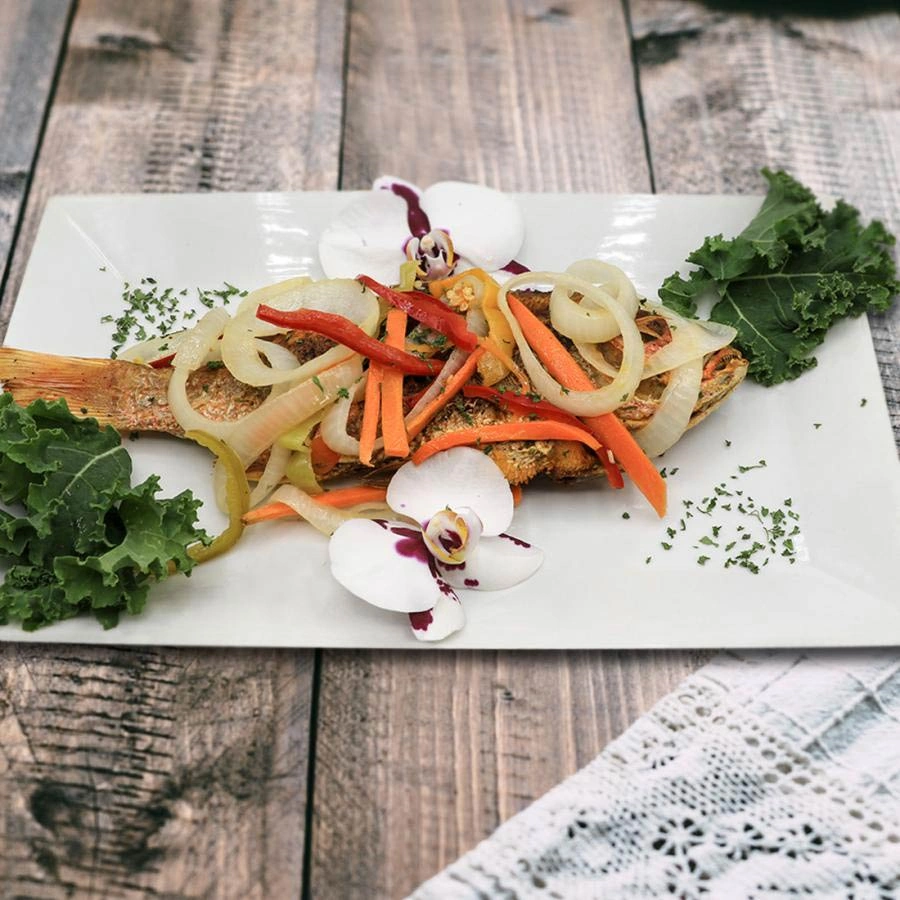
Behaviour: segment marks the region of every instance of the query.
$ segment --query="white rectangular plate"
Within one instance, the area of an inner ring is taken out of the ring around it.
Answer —
[[[506,592],[464,595],[468,625],[439,646],[446,648],[622,648],[900,644],[900,597],[893,560],[900,545],[900,475],[868,326],[858,319],[836,328],[819,353],[819,366],[795,382],[768,389],[745,383],[717,413],[688,435],[661,462],[669,472],[670,516],[662,523],[632,487],[616,492],[601,482],[576,486],[530,485],[510,530],[546,550],[545,565],[530,581]],[[321,228],[352,195],[331,193],[60,197],[49,202],[7,335],[7,345],[69,355],[108,356],[111,330],[100,317],[120,314],[123,282],[150,276],[173,288],[221,287],[223,280],[248,289],[300,274],[318,274],[316,240]],[[13,626],[0,628],[3,640],[169,645],[407,648],[417,646],[404,616],[375,609],[349,595],[331,579],[326,560],[327,539],[302,524],[283,522],[251,528],[233,553],[155,588],[145,613],[106,632],[90,617],[64,622],[30,635]],[[528,223],[520,260],[534,269],[562,269],[575,259],[595,255],[623,267],[644,295],[655,299],[658,286],[709,233],[737,234],[757,210],[760,198],[705,196],[528,195],[519,196]],[[758,506],[780,507],[786,497],[800,516],[796,564],[776,554],[757,576],[741,568],[723,569],[724,549],[700,543],[714,525],[722,525],[720,545],[739,524],[754,524],[734,511],[687,519],[682,532],[683,501],[701,502],[721,482],[751,495]],[[159,472],[166,496],[190,486],[204,501],[203,524],[212,532],[223,524],[210,496],[209,455],[174,438],[144,437],[130,444],[137,479]],[[762,460],[768,465],[739,474],[738,467]]]

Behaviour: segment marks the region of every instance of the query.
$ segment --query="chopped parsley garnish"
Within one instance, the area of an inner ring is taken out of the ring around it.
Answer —
[[[660,542],[664,550],[673,548],[676,537],[684,534],[683,540],[690,540],[693,548],[714,548],[723,555],[722,563],[725,568],[739,567],[756,574],[767,564],[770,557],[778,555],[794,565],[798,556],[799,548],[795,540],[802,532],[796,522],[799,518],[791,498],[785,498],[779,506],[758,503],[743,490],[738,489],[728,490],[724,481],[714,486],[710,495],[699,500],[683,499],[684,514],[677,529],[670,526],[666,528],[667,541]],[[742,521],[715,521],[707,527],[696,524],[703,519],[696,519],[692,527],[685,521],[693,518],[692,509],[709,517],[719,510],[740,516]],[[738,466],[739,474],[766,467],[765,459],[756,464]],[[742,497],[736,504],[719,502],[719,497]],[[697,563],[704,566],[715,557],[708,555],[697,557]],[[739,475],[731,475],[732,480]]]
[[[197,318],[196,310],[183,308],[182,298],[188,295],[187,288],[177,292],[172,288],[161,289],[154,277],[144,276],[137,287],[125,282],[122,293],[123,312],[117,317],[105,315],[99,320],[104,324],[113,324],[115,328],[112,338],[111,356],[115,359],[120,350],[127,344],[163,337],[186,327],[189,322]],[[244,297],[247,293],[225,281],[223,289],[196,289],[199,304],[207,308],[212,308],[218,304],[228,305],[234,297]]]

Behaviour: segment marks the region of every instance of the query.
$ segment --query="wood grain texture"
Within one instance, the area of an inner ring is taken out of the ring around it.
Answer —
[[[30,2],[0,3],[0,123],[4,124],[0,144],[0,285],[3,279],[16,226],[25,195],[50,94],[55,69],[61,51],[73,0],[30,0]]]
[[[299,896],[301,890],[313,656],[312,652],[144,650],[5,644],[0,651],[0,895],[38,898],[201,897],[267,898]],[[342,8],[303,0],[132,3],[128,0],[84,0],[79,5],[42,146],[3,306],[8,315],[45,201],[52,193],[104,191],[335,188],[339,161],[344,23]]]
[[[342,105],[344,20],[343,7],[323,0],[157,2],[136,4],[128,0],[87,0],[79,4],[55,101],[49,119],[22,232],[3,300],[2,323],[5,327],[46,199],[55,193],[92,192],[331,189],[337,186]]]
[[[500,3],[454,0],[431,12],[411,0],[375,0],[351,4],[349,59],[341,187],[347,189],[367,187],[375,176],[391,172],[420,183],[456,178],[480,181],[503,190],[648,190],[649,181],[624,18],[619,3],[596,3],[583,0],[554,4],[534,0]]]
[[[659,191],[763,193],[759,167],[785,168],[817,192],[842,197],[860,208],[865,217],[880,217],[893,233],[900,233],[900,29],[900,13],[885,11],[836,19],[791,15],[726,14],[701,3],[663,0],[632,0],[632,24],[651,158]],[[869,317],[896,440],[900,443],[900,304],[890,312]]]
[[[316,747],[311,896],[361,898],[402,896],[590,759],[706,657],[687,653],[393,653],[324,651]],[[571,2],[563,4],[450,2],[432,16],[410,2],[381,0],[352,6],[342,187],[360,188],[385,171],[425,184],[443,178],[479,180],[510,190],[647,191],[650,184],[630,58],[626,22],[618,3]]]

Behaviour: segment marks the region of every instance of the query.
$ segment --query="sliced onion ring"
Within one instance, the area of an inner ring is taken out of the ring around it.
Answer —
[[[262,342],[258,340],[261,336],[269,336],[286,330],[256,318],[257,307],[263,302],[280,310],[309,309],[337,314],[354,323],[369,335],[374,335],[380,322],[381,310],[377,297],[353,279],[333,279],[314,282],[292,279],[281,284],[254,291],[242,303],[236,315],[225,328],[222,343],[222,358],[231,373],[240,381],[256,386],[295,382],[311,377],[348,358],[353,352],[339,345],[303,365],[296,364],[293,369],[276,372],[260,359]]]
[[[232,431],[235,423],[228,421],[215,421],[196,411],[190,403],[187,394],[187,383],[189,375],[208,360],[211,348],[219,343],[219,338],[229,317],[227,310],[215,309],[207,313],[191,331],[185,334],[173,359],[173,370],[167,389],[167,397],[170,409],[179,426],[186,432],[199,431],[209,434],[219,440],[224,440]]]
[[[587,282],[566,274],[546,272],[530,272],[512,278],[502,286],[498,296],[498,305],[508,320],[525,367],[535,389],[558,407],[579,416],[595,416],[610,412],[628,400],[641,380],[643,367],[643,342],[632,315],[610,295]],[[527,342],[518,323],[509,306],[507,298],[508,293],[532,284],[548,284],[579,293],[609,310],[619,327],[623,340],[623,354],[622,365],[610,383],[593,391],[578,391],[565,388],[546,371]]]
[[[621,328],[605,303],[598,305],[592,295],[585,295],[580,302],[573,299],[571,290],[558,285],[552,290],[550,302],[551,323],[556,331],[578,342],[598,343],[610,340],[620,333]],[[575,262],[566,270],[567,274],[593,284],[602,295],[619,303],[633,319],[638,309],[638,297],[632,283],[621,269],[596,259],[586,259]]]
[[[649,422],[634,434],[635,440],[649,457],[653,458],[665,452],[679,440],[687,429],[698,399],[701,385],[703,366],[703,358],[695,358],[673,370],[659,401],[659,405]]]

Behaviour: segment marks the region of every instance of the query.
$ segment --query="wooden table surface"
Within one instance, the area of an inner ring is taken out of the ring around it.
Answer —
[[[760,165],[784,166],[817,190],[841,194],[897,231],[900,219],[900,18],[893,3],[856,2],[852,18],[810,15],[826,4],[782,2],[772,17],[763,3],[677,0],[451,0],[433,4],[394,0],[0,0],[0,317],[7,322],[46,200],[56,193],[363,188],[385,171],[425,184],[447,178],[483,181],[507,190],[638,192],[761,192]],[[416,652],[139,649],[0,644],[0,895],[5,898],[296,898],[400,898],[588,760],[710,655],[699,652]],[[897,313],[871,320],[891,408],[900,408]]]

